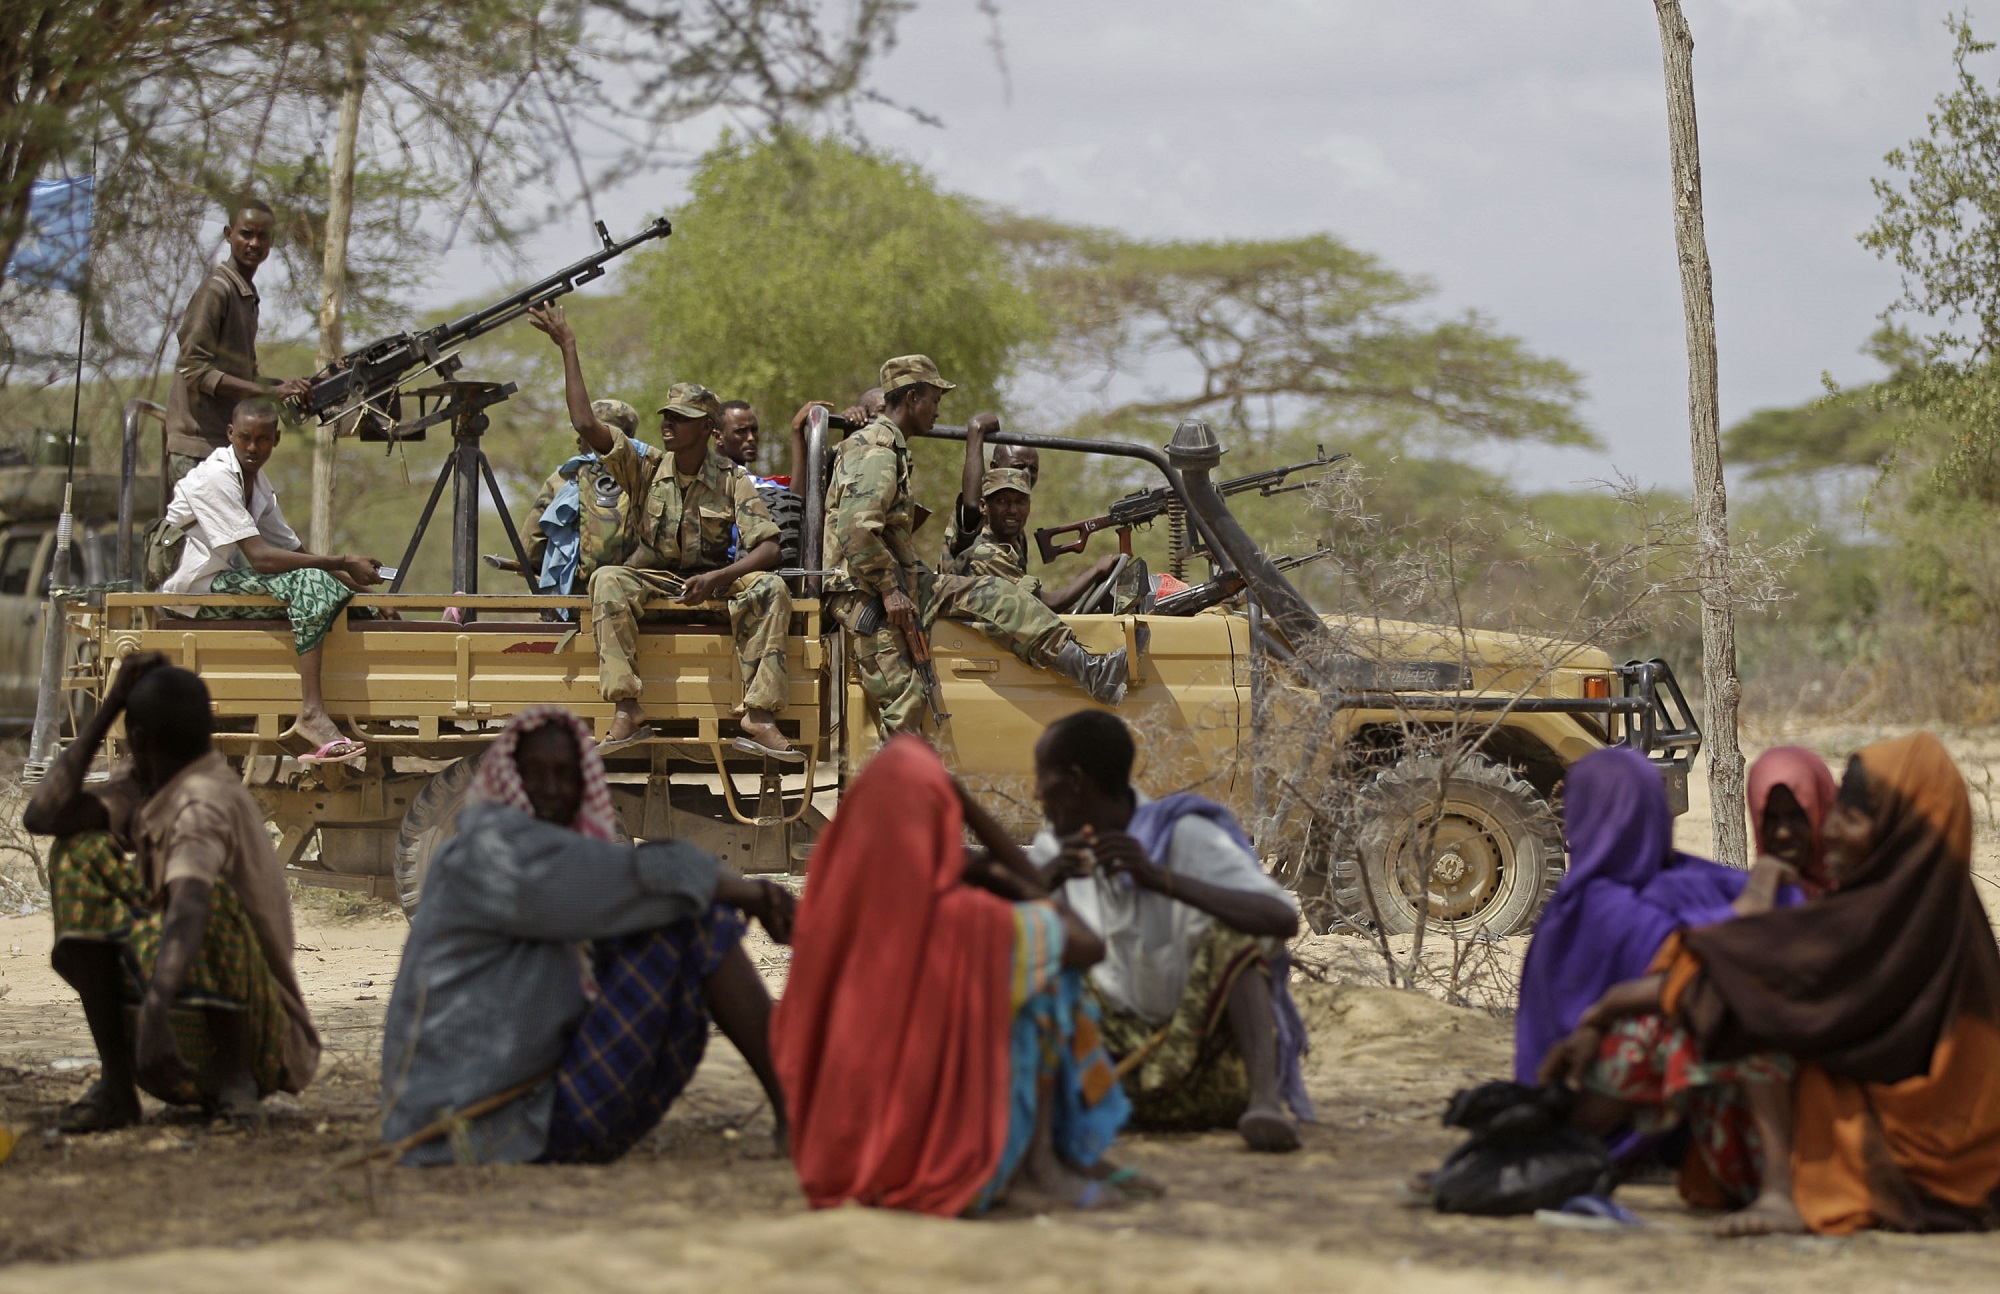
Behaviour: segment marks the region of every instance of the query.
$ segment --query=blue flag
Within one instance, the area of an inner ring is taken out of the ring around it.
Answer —
[[[36,182],[32,184],[28,222],[9,263],[9,276],[30,285],[72,292],[78,291],[87,275],[94,201],[94,176],[84,176],[66,180]]]

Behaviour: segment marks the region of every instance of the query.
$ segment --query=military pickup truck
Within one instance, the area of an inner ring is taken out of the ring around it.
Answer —
[[[1407,930],[1419,919],[1505,935],[1528,926],[1565,864],[1553,805],[1568,764],[1610,743],[1632,744],[1654,760],[1684,805],[1686,769],[1701,739],[1663,662],[1620,664],[1589,646],[1318,615],[1237,522],[1210,477],[1222,451],[1206,424],[1185,422],[1166,447],[1004,433],[989,438],[1058,454],[1104,454],[1151,466],[1173,492],[1213,578],[1241,583],[1243,594],[1195,615],[1089,614],[1066,618],[1090,650],[1126,647],[1134,664],[1122,713],[1140,737],[1139,783],[1153,793],[1194,786],[1234,806],[1277,873],[1299,888],[1315,926],[1362,920]],[[71,689],[99,694],[120,657],[153,648],[203,675],[216,701],[220,744],[267,811],[285,862],[301,880],[392,893],[413,910],[432,854],[447,834],[480,757],[511,713],[534,703],[563,703],[605,731],[613,711],[597,694],[594,614],[586,599],[501,594],[365,595],[355,604],[398,608],[401,620],[345,620],[325,639],[324,690],[329,710],[369,745],[360,764],[300,768],[277,747],[298,700],[291,645],[281,621],[174,619],[159,595],[125,593],[69,613],[91,665],[69,677]],[[787,655],[792,691],[780,724],[810,756],[803,772],[734,752],[729,714],[737,689],[727,621],[717,610],[673,608],[641,629],[640,660],[654,736],[607,757],[623,826],[633,838],[687,837],[747,871],[802,870],[846,783],[877,742],[836,625],[822,615],[811,575],[799,577]],[[1024,837],[1034,826],[1030,748],[1044,725],[1089,703],[1069,682],[1025,665],[969,625],[939,621],[932,646],[950,720],[938,737],[950,763]],[[816,554],[830,434],[816,418],[809,439],[800,552]],[[1325,829],[1331,797],[1379,807],[1351,839]],[[173,603],[242,604],[255,599],[177,595]],[[438,618],[447,606],[461,608],[464,624]]]
[[[48,594],[53,573],[56,533],[63,495],[65,471],[54,466],[0,467],[0,729],[24,729],[32,722],[36,706]],[[106,586],[125,576],[118,568],[118,475],[80,470],[73,486],[74,525],[69,586]],[[95,648],[89,639],[72,639],[70,665],[81,667],[81,655]],[[138,520],[147,521],[158,512],[150,493],[138,503]],[[96,675],[93,670],[76,678],[79,684]],[[78,691],[71,698],[82,704],[86,694]]]

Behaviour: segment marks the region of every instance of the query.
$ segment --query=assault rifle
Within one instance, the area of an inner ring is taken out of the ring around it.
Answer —
[[[1053,562],[1058,555],[1083,552],[1091,535],[1103,530],[1125,530],[1150,523],[1180,504],[1174,489],[1164,486],[1133,493],[1114,502],[1108,514],[1058,526],[1038,528],[1034,533],[1043,563]],[[1289,482],[1288,478],[1299,472],[1323,469],[1351,457],[1345,451],[1328,456],[1321,445],[1315,459],[1262,471],[1219,483],[1217,488],[1224,497],[1252,491],[1266,497],[1306,488],[1310,481]],[[1058,543],[1058,536],[1075,535],[1073,540]]]
[[[403,332],[379,340],[347,354],[312,378],[310,389],[300,402],[304,412],[327,424],[358,410],[363,411],[362,437],[377,440],[395,439],[399,413],[395,403],[399,385],[431,369],[448,379],[460,364],[454,352],[458,347],[521,316],[532,306],[543,305],[603,275],[606,264],[640,243],[670,235],[671,224],[662,217],[629,239],[614,242],[602,220],[595,224],[602,248],[547,278],[459,318],[419,332]]]
[[[1242,592],[1246,585],[1245,576],[1238,570],[1229,570],[1209,581],[1180,590],[1159,599],[1153,610],[1154,614],[1170,616],[1191,616],[1222,603]],[[1335,550],[1323,548],[1312,553],[1275,559],[1272,564],[1279,572],[1288,571],[1329,556]]]

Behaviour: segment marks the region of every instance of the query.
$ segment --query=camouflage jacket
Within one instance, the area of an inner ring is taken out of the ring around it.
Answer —
[[[910,492],[909,450],[900,429],[884,415],[844,439],[836,454],[826,497],[826,520],[822,552],[824,568],[833,572],[823,586],[825,593],[861,591],[881,594],[893,588],[906,588],[903,571],[921,566],[914,543],[915,510]]]
[[[718,569],[731,563],[732,537],[739,536],[744,551],[779,537],[780,531],[747,472],[710,446],[698,474],[688,478],[678,477],[671,452],[661,452],[640,456],[625,435],[613,427],[613,448],[602,456],[603,465],[626,493],[636,500],[633,550],[624,564],[636,568],[695,573]]]
[[[1031,595],[1038,595],[1043,585],[1040,579],[1027,574],[1028,547],[1024,536],[1011,543],[994,535],[982,524],[969,545],[947,559],[943,568],[946,573],[962,575],[990,575],[1013,582]]]
[[[530,571],[545,573],[550,537],[548,511],[567,486],[574,483],[577,496],[573,523],[578,543],[570,592],[582,587],[598,567],[624,564],[632,545],[632,498],[593,454],[575,456],[547,478],[527,512],[522,531]],[[658,448],[635,441],[648,455],[659,455]],[[546,588],[542,592],[562,591]]]

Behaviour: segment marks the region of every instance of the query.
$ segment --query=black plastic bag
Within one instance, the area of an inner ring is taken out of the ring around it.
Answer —
[[[1497,1216],[1524,1214],[1543,1208],[1558,1208],[1577,1195],[1609,1195],[1613,1185],[1612,1161],[1601,1141],[1568,1122],[1576,1094],[1557,1083],[1538,1087],[1496,1080],[1455,1094],[1444,1118],[1445,1125],[1466,1128],[1472,1136],[1449,1156],[1432,1177],[1433,1200],[1437,1211]]]

